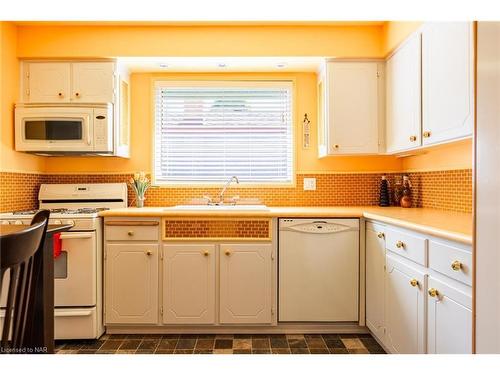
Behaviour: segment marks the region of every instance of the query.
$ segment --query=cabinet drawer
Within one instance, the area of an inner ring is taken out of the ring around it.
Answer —
[[[427,244],[428,240],[424,237],[406,231],[393,229],[394,228],[386,228],[386,249],[411,260],[426,267],[426,258]]]
[[[115,240],[138,241],[158,241],[159,237],[159,222],[155,221],[106,221],[106,240]]]
[[[429,267],[451,278],[466,284],[468,285],[472,285],[472,253],[467,249],[458,245],[432,241],[429,242]]]

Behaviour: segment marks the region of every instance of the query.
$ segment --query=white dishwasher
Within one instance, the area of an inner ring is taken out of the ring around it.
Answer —
[[[357,322],[359,317],[359,219],[326,219],[279,219],[279,321],[284,322]]]

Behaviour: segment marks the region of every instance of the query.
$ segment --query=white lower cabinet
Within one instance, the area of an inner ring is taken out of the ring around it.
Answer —
[[[158,244],[136,243],[122,244],[106,244],[105,275],[105,324],[149,324],[158,323]]]
[[[216,246],[212,244],[207,245],[201,244],[164,244],[163,249],[163,323],[168,324],[215,324],[216,279]]]
[[[472,296],[459,285],[454,286],[450,285],[451,280],[447,283],[430,275],[428,282],[428,294],[427,292],[428,303],[427,314],[428,338],[427,343],[428,353],[439,354],[451,354],[455,353],[468,354],[472,352]]]
[[[220,323],[247,324],[268,324],[272,323],[273,308],[272,303],[273,296],[272,267],[273,248],[271,244],[220,244]]]
[[[385,344],[392,353],[421,354],[425,353],[425,310],[424,306],[425,302],[425,273],[416,268],[412,267],[408,262],[390,255],[386,256],[385,301],[385,323],[386,331]]]
[[[453,242],[387,225],[368,222],[366,226],[366,324],[375,337],[392,353],[418,354],[423,353],[448,354],[466,354],[472,352],[472,305],[470,272],[472,268],[470,246]],[[381,270],[385,260],[385,271]],[[399,241],[401,246],[394,246]]]
[[[384,285],[385,263],[385,227],[378,224],[366,223],[366,235],[365,239],[366,243],[366,325],[379,340],[383,341],[384,335]]]

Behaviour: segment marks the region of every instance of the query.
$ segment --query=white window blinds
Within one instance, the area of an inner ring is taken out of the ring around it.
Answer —
[[[252,183],[292,183],[293,146],[292,141],[292,83],[285,82],[157,82],[155,89],[156,96],[154,173],[155,183],[161,184],[192,183],[220,183],[235,175],[241,182]]]

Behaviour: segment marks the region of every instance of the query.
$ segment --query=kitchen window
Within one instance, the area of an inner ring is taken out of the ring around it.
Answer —
[[[292,94],[293,86],[290,81],[216,81],[193,82],[179,81],[157,81],[155,85],[155,129],[154,184],[220,184],[235,174],[243,184],[291,184],[293,180]]]

